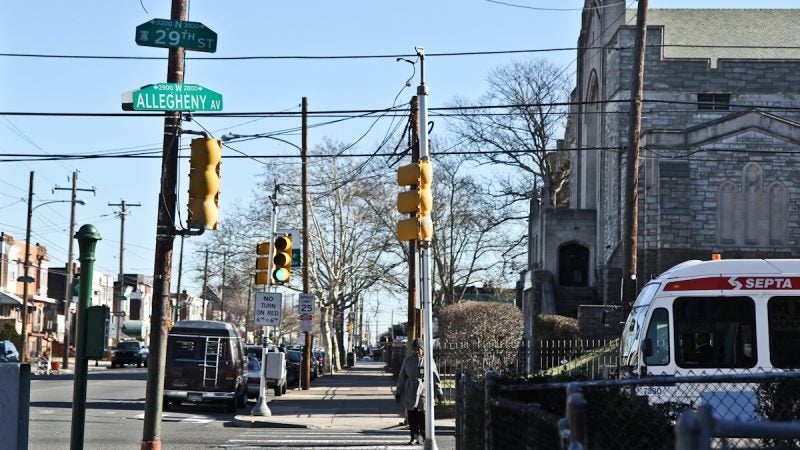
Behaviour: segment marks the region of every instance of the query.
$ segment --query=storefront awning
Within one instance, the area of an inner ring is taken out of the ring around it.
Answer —
[[[38,295],[34,294],[36,295],[33,295],[33,300],[36,301],[52,304],[53,304],[57,303],[55,299],[44,296]]]
[[[0,291],[0,304],[5,304],[19,306],[23,303],[22,299],[14,294],[7,292]]]

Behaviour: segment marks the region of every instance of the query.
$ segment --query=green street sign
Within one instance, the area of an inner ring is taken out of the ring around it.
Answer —
[[[298,248],[293,248],[292,251],[292,255],[291,268],[298,268],[302,267],[302,249]]]
[[[223,106],[222,95],[216,92],[199,85],[193,84],[169,83],[159,83],[145,86],[138,90],[130,91],[122,94],[122,109],[126,111],[194,111],[217,112],[222,111]]]
[[[17,279],[18,282],[28,283],[32,283],[36,281],[35,280],[32,276],[19,276]]]
[[[217,33],[208,28],[200,22],[196,22],[161,19],[153,19],[136,27],[136,44],[142,46],[173,48],[182,47],[187,50],[194,50],[215,53],[217,42]]]

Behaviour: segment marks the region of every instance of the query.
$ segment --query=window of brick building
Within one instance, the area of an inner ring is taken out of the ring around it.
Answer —
[[[710,93],[701,93],[697,94],[698,110],[701,111],[726,111],[730,109],[730,94]]]

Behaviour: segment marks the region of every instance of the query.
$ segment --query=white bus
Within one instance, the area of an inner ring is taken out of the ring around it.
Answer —
[[[672,268],[647,284],[636,299],[622,334],[621,351],[623,369],[641,375],[671,375],[713,373],[730,373],[792,369],[800,369],[800,260],[714,260],[708,261],[687,261]]]
[[[710,261],[690,260],[674,267],[648,283],[639,294],[626,321],[621,340],[621,373],[636,376],[680,376],[769,372],[800,369],[800,260],[720,260],[716,257]],[[685,397],[699,397],[726,413],[714,413],[719,416],[745,420],[754,420],[757,400],[751,386],[706,386],[697,386],[694,395],[684,391]],[[653,386],[637,390],[640,395],[647,395],[652,402],[675,401],[680,388]]]

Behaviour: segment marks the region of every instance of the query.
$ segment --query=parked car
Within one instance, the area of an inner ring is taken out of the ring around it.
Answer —
[[[19,353],[14,344],[9,340],[2,340],[0,343],[0,362],[20,362]]]
[[[239,408],[246,406],[248,392],[247,377],[248,359],[238,330],[227,322],[198,320],[177,321],[168,333],[163,408],[167,410],[184,402],[194,403],[217,402],[225,403],[229,412],[235,412]]]
[[[299,385],[300,375],[300,370],[302,359],[302,353],[298,350],[287,350],[286,353],[287,357],[286,361],[286,373],[287,385],[291,386],[295,386]]]
[[[137,367],[147,367],[149,352],[148,348],[141,342],[137,340],[127,340],[117,344],[112,353],[111,368],[120,367],[124,367],[125,364],[136,364]]]
[[[373,360],[381,360],[384,349],[382,345],[381,347],[371,347],[370,349],[370,353],[372,357]]]
[[[287,389],[287,377],[285,375],[280,379],[266,377],[266,389],[272,389],[275,396],[280,396],[286,393]],[[262,357],[263,347],[258,345],[246,345],[246,351],[249,358],[251,356],[258,360],[260,368]],[[268,347],[268,354],[278,352],[279,348],[271,344]],[[287,359],[286,365],[288,365],[288,361]],[[260,386],[255,389],[260,389]]]
[[[248,398],[258,398],[259,396],[261,369],[260,360],[249,354],[248,357],[247,378]]]

